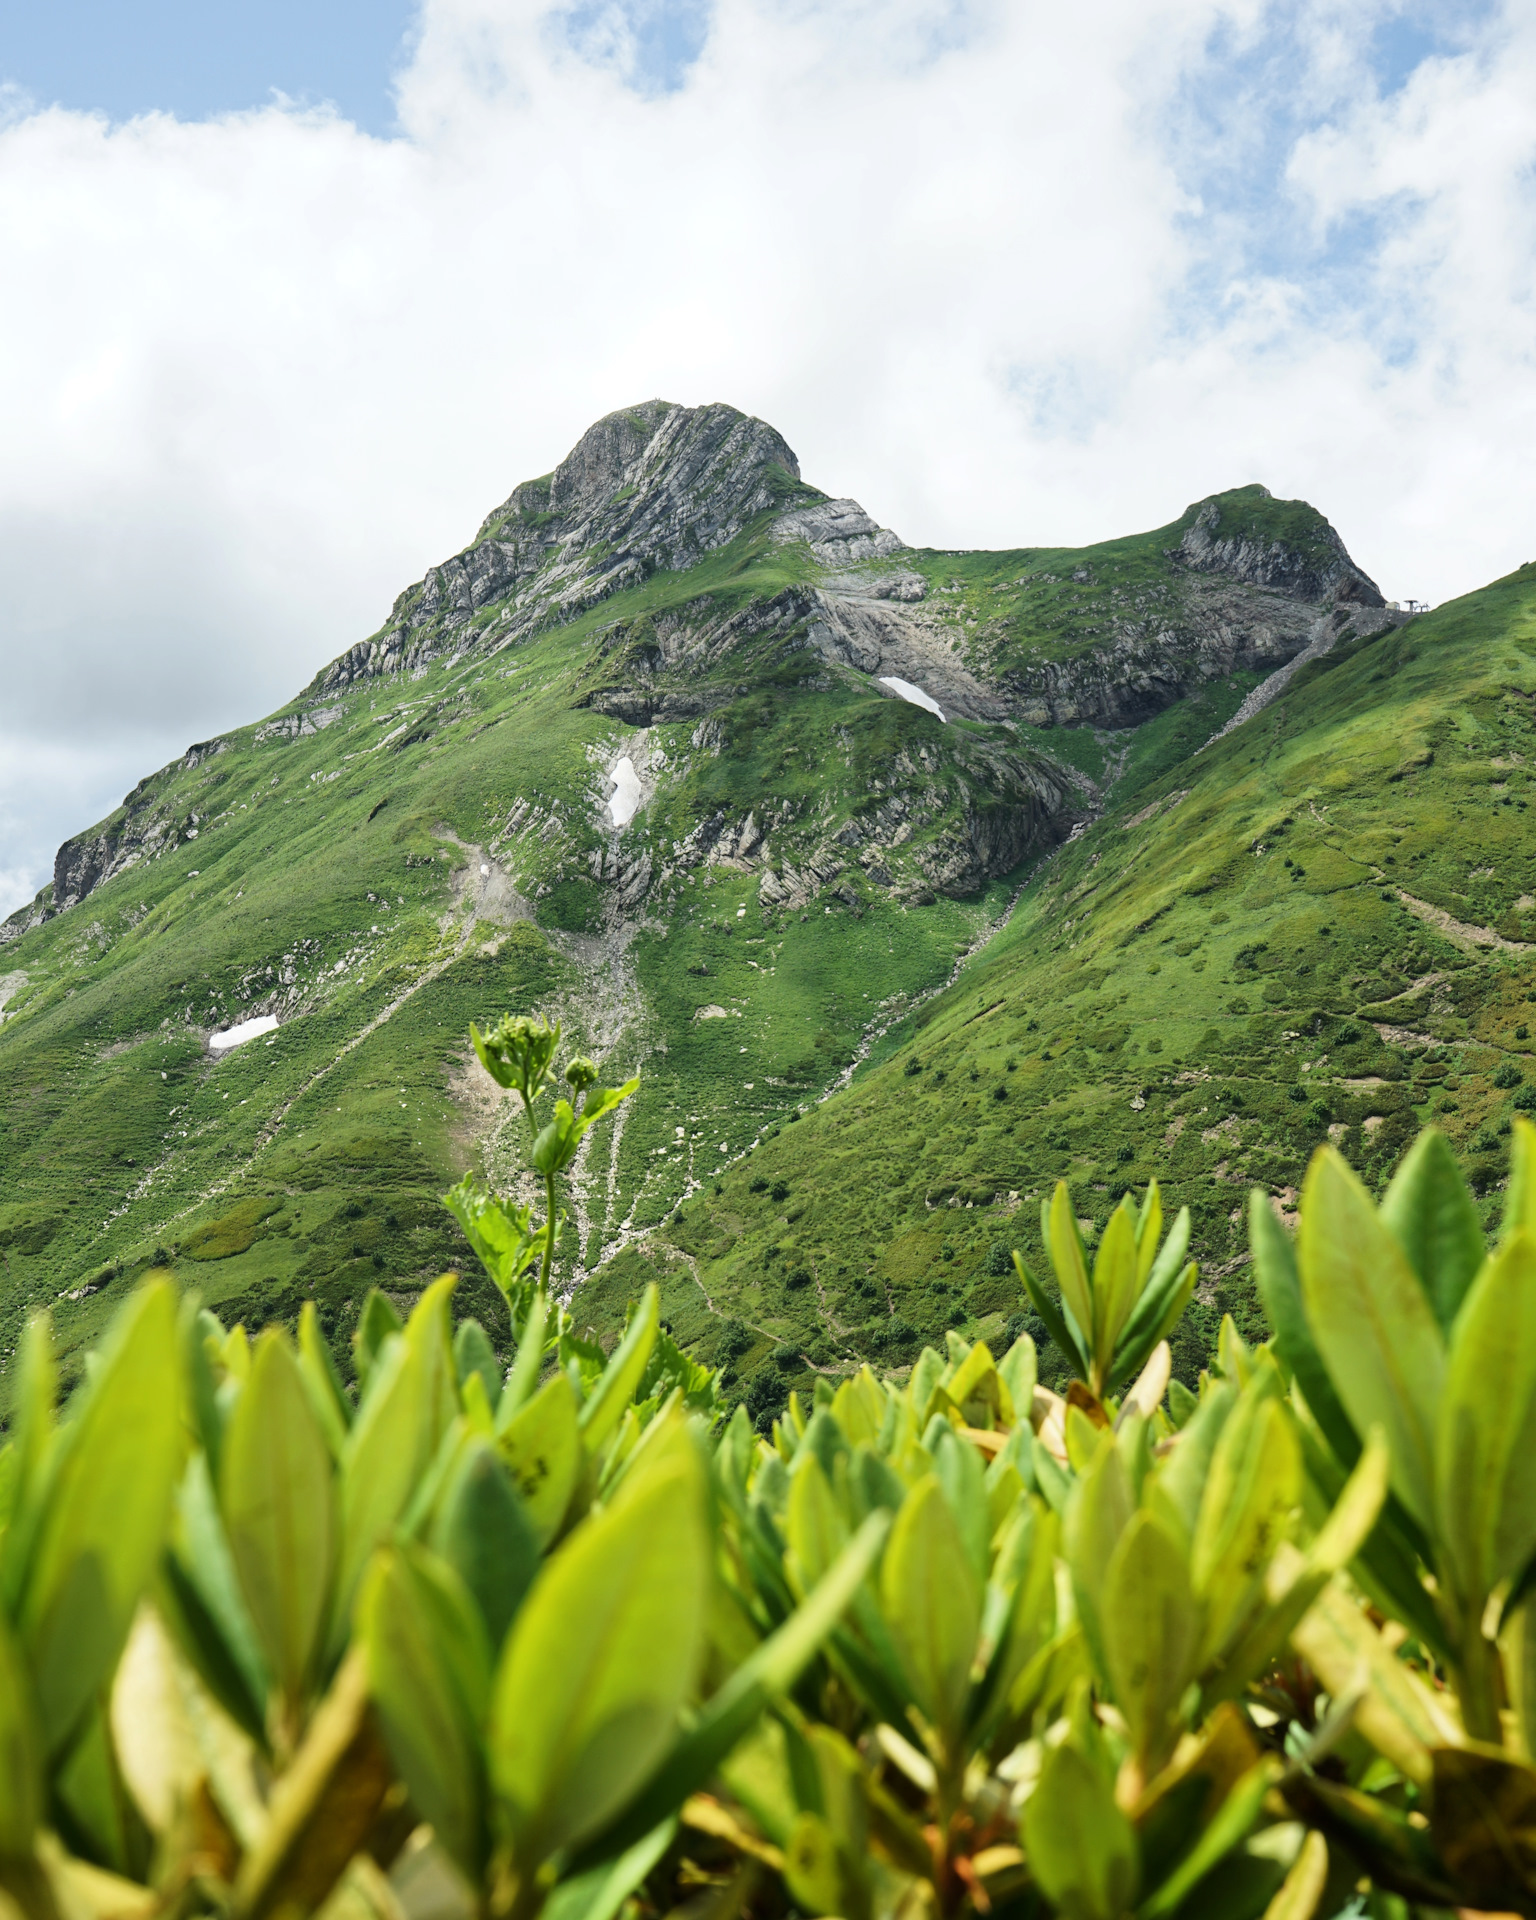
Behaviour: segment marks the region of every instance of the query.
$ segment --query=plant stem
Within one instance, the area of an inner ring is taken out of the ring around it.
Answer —
[[[540,1290],[547,1290],[552,1261],[556,1229],[555,1198],[555,1177],[552,1172],[545,1179],[547,1216],[546,1223],[546,1237],[539,1281]]]
[[[1469,1621],[1462,1636],[1455,1682],[1464,1727],[1471,1738],[1497,1745],[1503,1745],[1503,1734],[1498,1705],[1498,1682],[1496,1649],[1481,1633],[1480,1621]]]

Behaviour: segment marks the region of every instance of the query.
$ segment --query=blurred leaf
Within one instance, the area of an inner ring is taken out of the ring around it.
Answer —
[[[1313,1830],[1307,1834],[1282,1886],[1266,1908],[1263,1920],[1310,1920],[1317,1908],[1326,1887],[1329,1871],[1329,1855],[1326,1841],[1322,1833]]]
[[[123,1645],[137,1602],[159,1558],[170,1511],[182,1442],[175,1291],[168,1281],[155,1281],[142,1288],[123,1309],[102,1351],[101,1364],[74,1419],[62,1431],[47,1511],[38,1529],[19,1609],[19,1634],[32,1666],[44,1738],[51,1752],[62,1748],[94,1693],[106,1680]]]
[[[1492,1748],[1439,1747],[1433,1753],[1433,1796],[1430,1812],[1430,1830],[1441,1857],[1468,1904],[1484,1908],[1525,1907],[1536,1872],[1536,1771]]]
[[[249,1379],[234,1410],[225,1439],[220,1491],[227,1537],[247,1608],[275,1677],[291,1703],[300,1701],[308,1690],[331,1595],[337,1548],[337,1526],[331,1455],[298,1362],[281,1331],[269,1328],[256,1342]]]
[[[637,1313],[612,1355],[596,1387],[582,1407],[579,1420],[583,1441],[589,1453],[596,1452],[617,1426],[645,1372],[659,1323],[659,1293],[654,1283],[647,1285]]]
[[[435,1551],[453,1567],[478,1605],[492,1651],[497,1651],[539,1568],[541,1538],[492,1443],[476,1435],[466,1444],[441,1495],[432,1524],[430,1543]]]
[[[702,1649],[710,1571],[702,1472],[692,1449],[678,1454],[618,1504],[591,1516],[547,1562],[513,1626],[494,1683],[490,1735],[492,1778],[516,1847],[528,1870],[555,1850],[594,1834],[637,1790],[675,1737],[678,1711],[695,1682]]]
[[[1064,1920],[1123,1920],[1134,1902],[1139,1872],[1136,1835],[1116,1803],[1112,1783],[1072,1744],[1065,1742],[1048,1750],[1034,1791],[1026,1802],[1021,1825],[1030,1866],[1044,1894]]]
[[[30,1853],[43,1812],[45,1795],[43,1746],[31,1683],[22,1655],[4,1614],[0,1610],[0,1856]]]
[[[1454,1581],[1470,1624],[1477,1630],[1488,1593],[1520,1572],[1536,1551],[1536,1235],[1522,1229],[1507,1238],[1473,1283],[1453,1330],[1437,1433],[1436,1500],[1438,1531],[1449,1553],[1440,1573]]]
[[[352,1416],[352,1406],[345,1393],[329,1346],[321,1334],[314,1302],[307,1300],[301,1309],[299,1324],[299,1363],[305,1387],[333,1458],[340,1459]]]
[[[1420,1525],[1430,1525],[1433,1509],[1433,1429],[1443,1384],[1446,1345],[1429,1301],[1395,1236],[1382,1223],[1367,1193],[1341,1157],[1326,1146],[1315,1154],[1304,1185],[1299,1248],[1303,1299],[1333,1383],[1357,1433],[1381,1425],[1392,1453],[1394,1490]]]
[[[292,1761],[273,1787],[268,1827],[258,1843],[242,1858],[234,1887],[234,1910],[241,1920],[306,1914],[322,1905],[365,1838],[392,1781],[393,1771],[368,1699],[368,1675],[362,1652],[355,1647],[346,1657]]]
[[[1097,1249],[1093,1269],[1093,1355],[1098,1371],[1096,1382],[1101,1391],[1107,1388],[1108,1366],[1118,1340],[1140,1293],[1135,1215],[1128,1195],[1111,1215]]]
[[[1117,1543],[1107,1567],[1100,1614],[1100,1626],[1113,1696],[1127,1720],[1136,1756],[1146,1772],[1154,1769],[1172,1748],[1180,1730],[1179,1705],[1194,1670],[1202,1623],[1193,1595],[1184,1550],[1162,1521],[1144,1510],[1133,1515]]]
[[[580,1475],[583,1459],[576,1392],[564,1372],[553,1375],[499,1436],[497,1443],[542,1546],[546,1546],[559,1530]]]
[[[1424,1128],[1403,1158],[1380,1204],[1381,1222],[1394,1234],[1416,1272],[1441,1327],[1449,1330],[1486,1253],[1478,1210],[1462,1176],[1449,1142],[1436,1128]]]
[[[917,1705],[947,1741],[954,1742],[962,1725],[981,1620],[981,1599],[960,1532],[936,1476],[926,1476],[911,1489],[892,1527],[881,1574],[881,1607]]]
[[[1295,1377],[1316,1423],[1345,1470],[1352,1468],[1359,1454],[1361,1442],[1336,1392],[1308,1325],[1293,1246],[1264,1192],[1256,1189],[1249,1201],[1248,1224],[1256,1284],[1282,1361]]]
[[[449,1308],[454,1279],[446,1275],[424,1291],[403,1334],[386,1344],[366,1398],[348,1435],[342,1473],[342,1540],[331,1640],[338,1651],[361,1575],[375,1547],[383,1541],[405,1509],[458,1410],[457,1377],[451,1354]]]
[[[1171,1913],[1217,1864],[1248,1836],[1259,1816],[1265,1796],[1281,1771],[1278,1761],[1267,1757],[1239,1781],[1201,1832],[1193,1847],[1169,1876],[1137,1909],[1139,1920],[1157,1920]]]
[[[1091,1361],[1094,1321],[1093,1304],[1084,1251],[1069,1190],[1065,1181],[1058,1181],[1050,1201],[1042,1204],[1042,1237],[1054,1269],[1064,1304],[1081,1334],[1084,1356]]]
[[[381,1553],[370,1570],[358,1603],[358,1633],[366,1656],[370,1689],[381,1719],[388,1746],[420,1814],[474,1885],[486,1864],[485,1785],[477,1706],[482,1710],[489,1691],[490,1665],[483,1631],[473,1616],[473,1600],[441,1566],[433,1572],[420,1548]]]

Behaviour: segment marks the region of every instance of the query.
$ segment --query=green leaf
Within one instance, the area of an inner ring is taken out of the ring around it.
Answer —
[[[1073,1745],[1065,1742],[1047,1751],[1036,1788],[1025,1804],[1021,1826],[1030,1867],[1047,1899],[1064,1920],[1123,1920],[1134,1900],[1139,1873],[1138,1848],[1134,1829],[1115,1803],[1112,1783]]]
[[[1092,1291],[1094,1356],[1102,1375],[1106,1373],[1118,1339],[1137,1301],[1140,1290],[1134,1208],[1127,1195],[1111,1215],[1095,1254]]]
[[[1105,1434],[1097,1445],[1092,1460],[1070,1494],[1064,1518],[1064,1546],[1086,1638],[1100,1672],[1107,1670],[1107,1657],[1102,1633],[1100,1613],[1111,1557],[1136,1505],[1122,1455],[1111,1434]]]
[[[753,1652],[705,1704],[657,1774],[600,1843],[601,1851],[628,1845],[709,1780],[735,1746],[757,1722],[766,1707],[790,1689],[846,1611],[874,1565],[891,1526],[889,1515],[879,1510],[867,1518],[827,1575],[778,1629]]]
[[[1106,1377],[1106,1388],[1112,1388],[1141,1370],[1157,1347],[1172,1331],[1188,1305],[1197,1284],[1198,1267],[1190,1261],[1167,1280],[1149,1284],[1136,1311],[1121,1337]],[[1143,1317],[1142,1305],[1147,1305],[1147,1314]]]
[[[1018,1275],[1034,1308],[1041,1318],[1053,1342],[1083,1378],[1090,1371],[1090,1360],[1085,1348],[1070,1329],[1061,1310],[1023,1262],[1019,1253],[1014,1250],[1012,1257]]]
[[[1380,1211],[1382,1222],[1397,1238],[1425,1290],[1440,1326],[1449,1330],[1474,1277],[1487,1257],[1479,1215],[1447,1139],[1436,1128],[1423,1129],[1402,1161],[1383,1198]]]
[[[162,1561],[159,1604],[183,1651],[224,1710],[260,1744],[267,1739],[265,1707],[270,1678],[239,1585],[219,1511],[206,1454],[199,1452],[189,1461],[177,1492],[171,1544]]]
[[[481,1436],[471,1436],[459,1455],[434,1517],[430,1538],[432,1548],[453,1567],[479,1607],[491,1648],[497,1651],[539,1568],[541,1539],[493,1445]]]
[[[543,1906],[539,1920],[611,1920],[665,1854],[677,1831],[677,1817],[669,1815],[617,1856],[560,1881]]]
[[[691,1445],[651,1472],[618,1502],[590,1517],[547,1562],[513,1626],[494,1682],[489,1740],[493,1781],[516,1850],[528,1871],[556,1850],[594,1834],[634,1795],[673,1741],[679,1710],[695,1685],[703,1650],[712,1553],[704,1516],[705,1474]]]
[[[10,1519],[0,1543],[0,1607],[14,1612],[22,1587],[34,1538],[45,1514],[56,1445],[55,1408],[58,1386],[49,1315],[44,1312],[29,1317],[22,1336],[14,1423],[17,1435],[13,1457],[14,1478]]]
[[[1208,1608],[1202,1652],[1206,1659],[1216,1656],[1262,1590],[1265,1570],[1286,1532],[1302,1486],[1300,1451],[1281,1403],[1261,1394],[1255,1381],[1243,1391],[1214,1448],[1191,1549],[1191,1584]]]
[[[182,1440],[175,1290],[167,1281],[155,1281],[139,1290],[120,1314],[75,1418],[62,1431],[46,1514],[37,1533],[19,1608],[18,1628],[34,1674],[43,1736],[51,1753],[60,1750],[117,1659],[141,1593],[158,1561],[171,1508]]]
[[[645,1372],[659,1322],[659,1292],[653,1282],[646,1287],[639,1308],[620,1343],[616,1347],[597,1386],[581,1408],[580,1421],[582,1437],[589,1454],[597,1451],[617,1426]]]
[[[306,1300],[301,1310],[299,1324],[299,1365],[312,1408],[320,1424],[333,1458],[340,1459],[352,1417],[352,1406],[344,1390],[329,1346],[320,1330],[314,1302]]]
[[[449,1308],[454,1279],[446,1275],[423,1292],[402,1335],[385,1343],[358,1416],[348,1435],[342,1471],[342,1541],[331,1639],[333,1652],[338,1650],[363,1571],[375,1548],[386,1539],[408,1504],[458,1410],[457,1377],[451,1354]]]
[[[1436,1447],[1436,1506],[1439,1535],[1450,1552],[1441,1578],[1449,1574],[1474,1620],[1479,1620],[1486,1597],[1497,1585],[1519,1573],[1536,1550],[1536,1235],[1521,1228],[1508,1238],[1472,1284],[1452,1333]]]
[[[928,1475],[912,1487],[892,1527],[881,1575],[881,1606],[916,1705],[951,1744],[962,1727],[981,1621],[981,1596],[965,1550],[963,1538],[936,1476]]]
[[[1248,1218],[1250,1246],[1259,1295],[1274,1334],[1277,1353],[1296,1379],[1312,1415],[1344,1469],[1352,1468],[1360,1454],[1360,1441],[1340,1401],[1308,1325],[1292,1243],[1262,1191],[1250,1195]]]
[[[1266,1757],[1237,1782],[1201,1831],[1198,1840],[1173,1872],[1137,1910],[1139,1920],[1159,1920],[1173,1912],[1220,1861],[1245,1840],[1259,1816],[1265,1796],[1280,1770],[1277,1762]]]
[[[792,1475],[786,1528],[787,1548],[784,1566],[798,1597],[802,1597],[822,1579],[846,1546],[850,1530],[846,1519],[833,1494],[830,1482],[814,1452],[806,1449],[797,1457]]]
[[[1514,1120],[1511,1143],[1510,1170],[1502,1219],[1502,1235],[1507,1236],[1520,1229],[1536,1232],[1536,1126],[1518,1114]]]
[[[577,1398],[569,1379],[563,1372],[553,1375],[498,1436],[496,1441],[542,1547],[554,1538],[564,1520],[582,1469],[583,1459]]]
[[[461,1390],[472,1372],[478,1374],[484,1386],[487,1404],[492,1408],[496,1407],[503,1385],[503,1375],[491,1341],[478,1321],[472,1318],[460,1322],[454,1337],[453,1349]]]
[[[489,1191],[473,1173],[469,1173],[443,1196],[443,1204],[454,1215],[489,1276],[514,1308],[515,1323],[519,1303],[515,1299],[524,1275],[540,1256],[543,1229],[529,1205],[513,1203]]]
[[[1428,1526],[1433,1510],[1434,1426],[1443,1384],[1446,1343],[1423,1288],[1394,1234],[1387,1230],[1359,1181],[1334,1149],[1322,1147],[1314,1157],[1304,1185],[1299,1249],[1303,1298],[1310,1323],[1340,1399],[1358,1434],[1380,1424],[1392,1454],[1394,1490],[1415,1520]]]
[[[1125,1716],[1137,1758],[1148,1773],[1167,1757],[1180,1732],[1179,1705],[1193,1672],[1203,1624],[1192,1591],[1184,1549],[1164,1522],[1145,1510],[1131,1517],[1108,1562],[1100,1614],[1100,1629],[1115,1702]]]
[[[368,1665],[369,1685],[392,1756],[421,1816],[429,1821],[439,1841],[474,1884],[478,1882],[486,1859],[485,1788],[478,1723],[490,1682],[489,1656],[471,1599],[448,1571],[417,1547],[381,1553],[370,1570],[358,1603],[358,1631]]]
[[[1050,1202],[1042,1206],[1042,1237],[1050,1256],[1064,1303],[1084,1337],[1086,1355],[1094,1324],[1093,1305],[1083,1247],[1067,1183],[1059,1180]]]
[[[43,1747],[30,1678],[21,1652],[3,1612],[0,1612],[0,1856],[30,1854],[44,1810],[45,1786]]]
[[[291,1702],[301,1701],[309,1689],[332,1589],[337,1549],[337,1522],[331,1455],[297,1361],[279,1329],[267,1329],[255,1343],[250,1376],[232,1413],[224,1444],[220,1491],[226,1534],[250,1617],[275,1677]]]
[[[360,1395],[366,1400],[375,1373],[390,1337],[402,1333],[403,1323],[393,1305],[379,1288],[371,1288],[366,1296],[352,1342]]]

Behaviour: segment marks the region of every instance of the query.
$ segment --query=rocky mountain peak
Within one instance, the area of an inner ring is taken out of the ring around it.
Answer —
[[[1187,525],[1175,556],[1181,563],[1202,572],[1216,573],[1282,594],[1289,599],[1314,603],[1331,599],[1373,607],[1386,605],[1378,587],[1350,556],[1339,534],[1324,516],[1304,501],[1277,500],[1264,486],[1255,484],[1209,498],[1186,511]]]
[[[797,458],[780,434],[766,423],[719,402],[691,409],[656,398],[609,414],[589,428],[553,473],[521,484],[483,523],[474,543],[400,596],[382,633],[350,650],[317,678],[316,690],[326,691],[482,640],[495,644],[574,614],[659,570],[682,570],[733,539],[752,519],[776,506],[788,507],[824,497],[801,482]]]

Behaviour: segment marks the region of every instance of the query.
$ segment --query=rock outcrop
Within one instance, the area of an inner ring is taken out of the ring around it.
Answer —
[[[497,645],[573,616],[660,569],[684,569],[734,538],[752,519],[777,505],[821,498],[800,482],[798,461],[783,438],[767,424],[719,403],[691,409],[656,400],[606,416],[589,429],[552,474],[522,484],[484,521],[474,543],[399,597],[384,631],[341,655],[314,683],[321,694],[473,644]],[[497,617],[470,627],[493,605]]]

